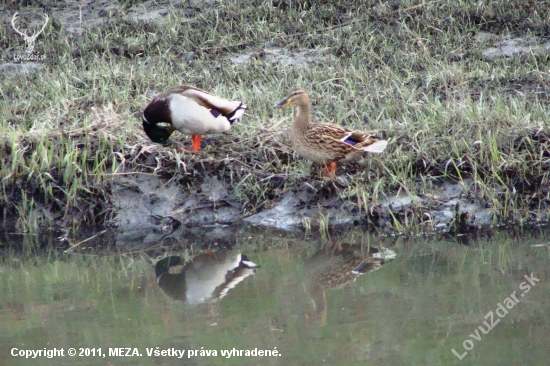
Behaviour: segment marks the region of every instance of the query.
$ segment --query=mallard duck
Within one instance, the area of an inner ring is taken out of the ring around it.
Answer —
[[[337,161],[350,161],[358,158],[366,153],[381,153],[389,143],[385,140],[377,140],[375,132],[356,131],[332,124],[312,124],[310,119],[311,111],[311,106],[308,94],[304,89],[296,89],[273,107],[282,108],[293,104],[297,106],[298,111],[290,132],[291,143],[294,150],[303,157],[318,163],[325,163],[324,176],[334,177]]]
[[[369,247],[368,251],[365,255],[361,255],[360,251],[354,249],[360,249],[348,244],[341,244],[336,246],[320,250],[307,260],[304,266],[304,278],[303,282],[305,291],[311,299],[314,309],[314,320],[319,320],[324,324],[326,313],[326,303],[325,290],[330,289],[338,289],[343,287],[356,279],[359,275],[373,271],[378,269],[396,257],[396,253],[383,247],[379,248]]]
[[[170,90],[155,97],[144,110],[142,119],[143,127],[147,135],[153,142],[162,143],[166,141],[175,130],[192,137],[192,151],[199,151],[202,135],[220,133],[229,129],[232,123],[241,118],[247,108],[241,101],[230,101],[213,95],[203,90],[189,86],[181,86]],[[170,126],[162,126],[158,123],[166,123]]]
[[[158,285],[172,298],[186,302],[190,305],[194,305],[223,298],[228,292],[247,277],[254,274],[258,266],[238,251],[220,251],[215,253],[198,255],[190,262],[185,264],[180,256],[172,256],[159,260],[155,266],[155,271]]]

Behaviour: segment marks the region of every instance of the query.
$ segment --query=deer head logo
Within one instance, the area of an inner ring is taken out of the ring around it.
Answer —
[[[31,54],[33,52],[34,48],[34,44],[38,36],[42,33],[46,26],[49,18],[47,14],[44,15],[45,20],[44,24],[40,30],[36,32],[31,36],[28,35],[18,30],[15,23],[18,15],[18,11],[13,15],[11,24],[13,28],[16,32],[22,36],[25,41],[26,45],[26,52],[27,54]]]

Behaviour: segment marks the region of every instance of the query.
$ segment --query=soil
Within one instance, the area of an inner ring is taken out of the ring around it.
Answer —
[[[365,225],[382,230],[392,231],[396,221],[403,222],[414,219],[422,211],[425,217],[416,229],[426,232],[465,232],[490,227],[494,221],[494,213],[479,200],[469,195],[473,184],[471,179],[464,180],[463,184],[444,183],[431,194],[420,197],[402,193],[385,197],[370,206],[369,212],[360,212],[355,204],[337,194],[344,186],[337,180],[333,182],[317,181],[305,183],[296,190],[287,192],[282,198],[255,214],[243,218],[242,208],[225,183],[212,176],[206,176],[199,189],[192,191],[185,191],[177,184],[153,175],[131,174],[114,181],[110,198],[113,205],[113,220],[108,224],[116,230],[118,243],[137,242],[153,244],[169,236],[177,237],[192,228],[224,226],[243,223],[286,230],[299,230],[305,227],[318,228],[324,225],[333,227]]]

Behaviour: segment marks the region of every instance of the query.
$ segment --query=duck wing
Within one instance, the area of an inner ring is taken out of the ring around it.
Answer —
[[[247,108],[248,107],[239,101],[231,101],[211,94],[203,90],[188,86],[181,86],[175,90],[180,94],[195,101],[199,105],[208,109],[215,119],[221,115],[227,118],[230,123],[232,123],[242,117],[242,116]]]
[[[320,144],[327,144],[341,147],[337,148],[348,153],[359,150],[370,152],[382,152],[387,145],[387,141],[378,139],[375,131],[361,131],[353,130],[340,126],[332,124],[313,124],[305,134],[307,139],[313,141],[318,139]]]

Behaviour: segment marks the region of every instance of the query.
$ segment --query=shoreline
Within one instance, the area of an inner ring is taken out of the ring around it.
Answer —
[[[23,233],[58,228],[76,230],[83,225],[132,230],[139,227],[162,232],[164,227],[210,225],[244,221],[276,227],[324,227],[344,224],[407,235],[427,231],[469,231],[498,225],[548,222],[550,214],[550,143],[549,106],[550,84],[547,9],[534,4],[507,3],[495,8],[453,2],[421,3],[411,0],[390,6],[347,0],[343,2],[280,2],[228,1],[213,7],[207,3],[177,4],[167,1],[124,2],[82,9],[78,2],[44,3],[44,7],[0,5],[6,36],[0,55],[0,73],[6,80],[0,99],[0,207],[5,221],[14,217],[15,230]],[[246,115],[225,134],[206,137],[200,154],[183,154],[178,146],[190,146],[190,138],[175,133],[166,146],[151,143],[139,123],[143,109],[156,94],[179,84],[190,84],[229,99],[243,101],[249,108]],[[339,166],[333,184],[320,180],[320,167],[292,154],[287,135],[294,112],[273,110],[272,105],[298,85],[310,93],[313,119],[359,130],[375,130],[391,143],[383,154]],[[16,10],[20,29],[42,26],[45,12],[50,19],[34,44],[35,53],[44,56],[41,62],[13,63],[14,57],[25,50],[25,40],[9,26]]]

